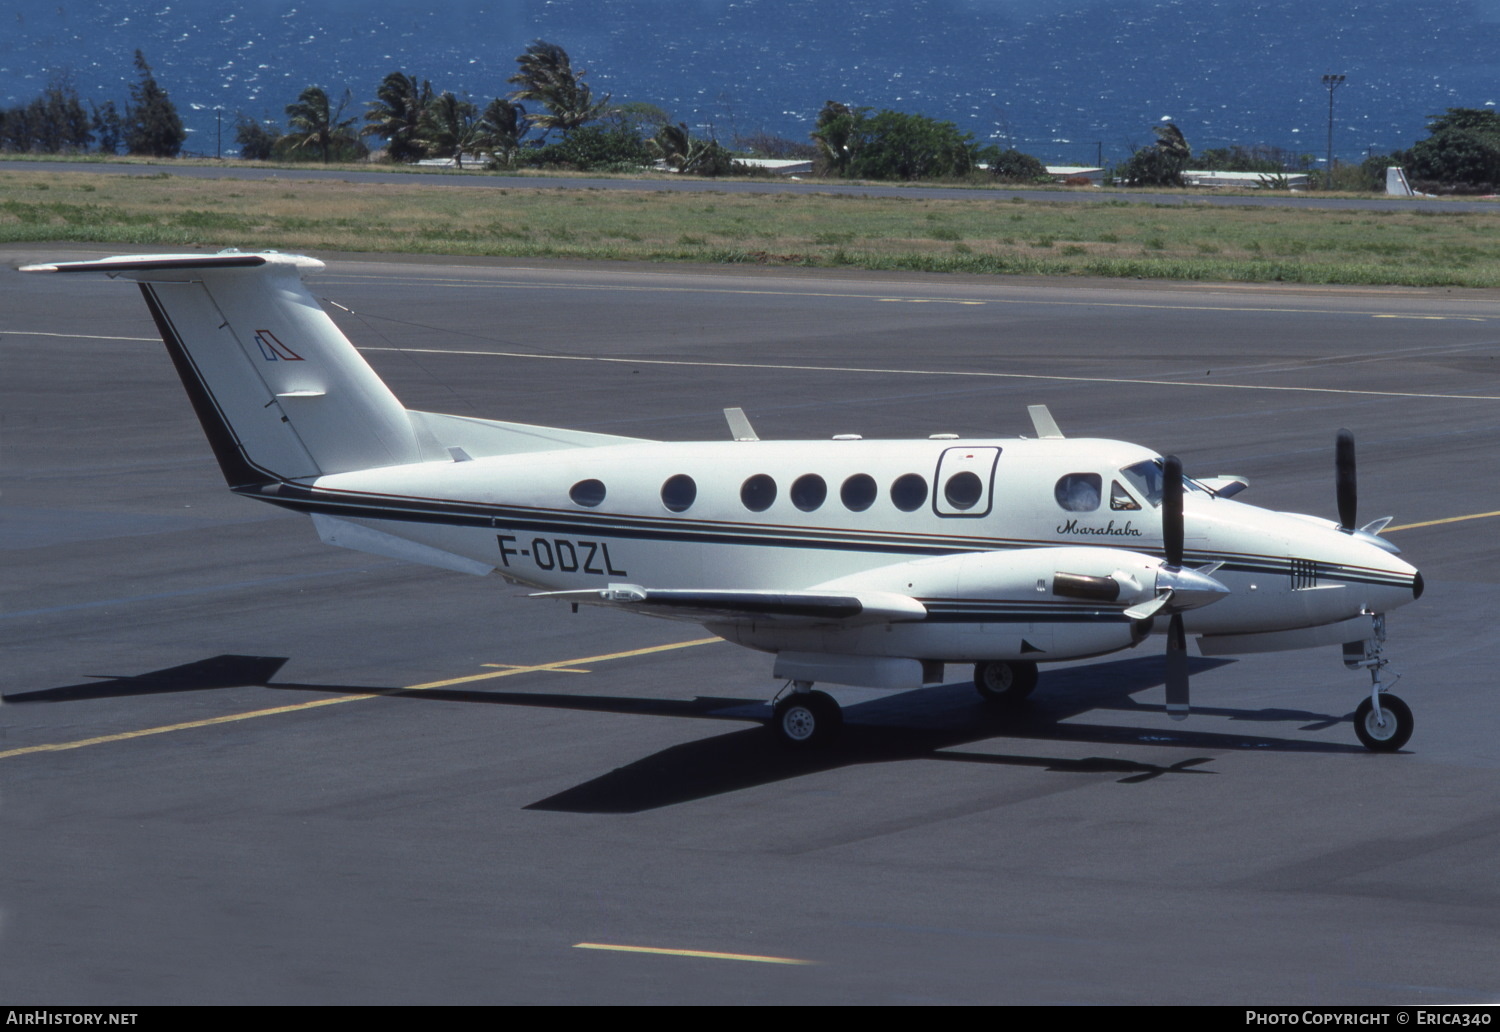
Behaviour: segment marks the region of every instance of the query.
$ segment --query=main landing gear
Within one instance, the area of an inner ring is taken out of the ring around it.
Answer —
[[[1359,703],[1354,716],[1355,732],[1361,743],[1370,750],[1380,752],[1394,752],[1402,748],[1410,738],[1414,728],[1414,720],[1410,709],[1404,701],[1388,692],[1381,673],[1390,662],[1383,657],[1383,645],[1386,638],[1384,614],[1372,615],[1372,632],[1370,637],[1362,641],[1347,643],[1344,647],[1344,662],[1348,669],[1369,669],[1372,683],[1370,695]]]
[[[1036,663],[1027,661],[981,661],[974,666],[974,685],[979,694],[989,702],[1010,705],[1016,704],[1027,698],[1036,687],[1038,680],[1038,667]]]
[[[824,692],[812,690],[812,681],[796,681],[791,683],[791,691],[775,700],[771,728],[781,742],[786,746],[800,750],[811,749],[828,744],[838,735],[843,723],[841,710],[836,700]]]
[[[827,745],[837,737],[843,726],[842,712],[837,702],[825,692],[814,690],[811,681],[793,681],[773,702],[773,713],[769,728],[783,745],[798,750],[809,750]],[[1038,683],[1037,663],[1025,661],[988,661],[975,664],[973,682],[980,695],[993,704],[1014,705],[1028,697]]]

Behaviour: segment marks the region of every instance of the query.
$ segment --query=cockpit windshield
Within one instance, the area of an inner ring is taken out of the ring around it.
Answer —
[[[1130,484],[1153,508],[1159,506],[1163,496],[1164,473],[1162,459],[1150,459],[1123,468],[1121,472]]]
[[[1163,496],[1164,474],[1164,461],[1158,458],[1143,461],[1124,468],[1120,471],[1130,484],[1153,508],[1159,506]],[[1213,494],[1208,489],[1191,478],[1183,476],[1184,490]]]

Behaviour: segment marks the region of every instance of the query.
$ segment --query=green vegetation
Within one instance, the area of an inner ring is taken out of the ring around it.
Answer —
[[[818,116],[816,128],[811,135],[819,150],[818,167],[822,174],[863,179],[884,180],[957,179],[974,172],[983,154],[971,135],[958,130],[951,122],[941,122],[922,116],[886,110],[871,114],[867,108],[853,109],[834,101],[828,101]]]
[[[135,50],[134,63],[139,80],[130,86],[130,100],[122,115],[112,100],[102,105],[92,104],[92,115],[86,112],[66,72],[53,78],[41,95],[27,104],[0,110],[0,151],[23,154],[74,155],[87,154],[96,142],[100,154],[115,155],[123,143],[129,154],[160,158],[176,157],[187,135],[173,103],[156,81],[141,51]]]
[[[1051,179],[1042,163],[1034,157],[1012,148],[995,153],[989,161],[990,171],[997,182],[1012,183],[1050,183]]]
[[[326,165],[336,154],[343,157],[356,148],[363,149],[352,128],[356,117],[342,117],[351,100],[348,90],[335,109],[325,90],[316,86],[310,86],[303,90],[296,102],[285,109],[291,131],[284,137],[292,151],[316,152]]]
[[[124,140],[128,153],[156,157],[173,157],[179,153],[187,135],[177,112],[166,91],[158,85],[149,66],[140,50],[136,50],[133,61],[140,80],[131,87],[131,102],[127,107],[123,122]]]
[[[1189,166],[1191,159],[1191,150],[1179,128],[1174,124],[1169,123],[1152,129],[1158,140],[1153,146],[1140,149],[1114,173],[1116,180],[1138,186],[1184,186],[1182,174]]]
[[[1435,117],[1428,123],[1429,137],[1398,156],[1417,189],[1432,190],[1449,189],[1455,192],[1494,193],[1500,188],[1500,116],[1492,109],[1449,108],[1445,115]]]
[[[591,89],[584,81],[585,70],[573,71],[568,53],[558,45],[539,39],[528,45],[525,52],[517,58],[518,72],[507,81],[519,87],[509,99],[542,104],[547,113],[531,115],[531,122],[545,133],[554,129],[564,131],[576,129],[598,119],[609,110],[610,94],[594,101]]]
[[[74,240],[175,248],[266,247],[317,254],[341,250],[473,255],[741,263],[995,274],[1115,276],[1181,280],[1500,287],[1500,213],[1459,213],[1440,210],[1363,212],[1185,205],[998,203],[979,192],[974,199],[930,200],[820,195],[694,193],[502,188],[438,188],[416,184],[362,184],[284,179],[274,182],[185,179],[156,171],[141,175],[30,173],[22,161],[0,170],[0,242]]]

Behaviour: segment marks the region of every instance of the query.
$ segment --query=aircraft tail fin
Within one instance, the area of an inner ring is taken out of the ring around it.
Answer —
[[[27,272],[96,272],[137,281],[221,467],[232,488],[421,461],[424,449],[407,411],[304,287],[301,274],[325,267],[314,259],[286,254],[225,252],[214,255],[125,256],[94,261],[25,267]]]

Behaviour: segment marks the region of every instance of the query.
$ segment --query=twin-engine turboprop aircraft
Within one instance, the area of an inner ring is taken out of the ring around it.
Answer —
[[[309,294],[300,278],[324,265],[301,256],[226,252],[215,255],[134,256],[26,267],[28,272],[101,273],[137,281],[232,491],[308,514],[326,543],[475,574],[495,572],[541,596],[699,623],[727,640],[775,655],[774,675],[791,683],[776,698],[771,726],[785,742],[801,747],[829,740],[841,723],[839,706],[815,682],[906,689],[940,681],[947,663],[973,663],[976,689],[988,699],[1014,702],[1034,689],[1038,663],[1096,656],[1139,645],[1153,630],[1166,632],[1166,708],[1176,720],[1188,715],[1187,635],[1195,635],[1207,656],[1343,644],[1346,665],[1370,669],[1372,688],[1355,713],[1355,732],[1371,750],[1397,750],[1411,736],[1412,714],[1383,684],[1384,613],[1421,596],[1422,578],[1378,533],[1389,519],[1356,528],[1353,441],[1341,431],[1335,453],[1339,522],[1257,508],[1232,499],[1246,484],[1241,478],[1187,479],[1177,459],[1117,440],[1066,439],[1044,407],[1032,407],[1035,439],[760,441],[740,409],[727,409],[732,441],[671,443],[406,410]]]

